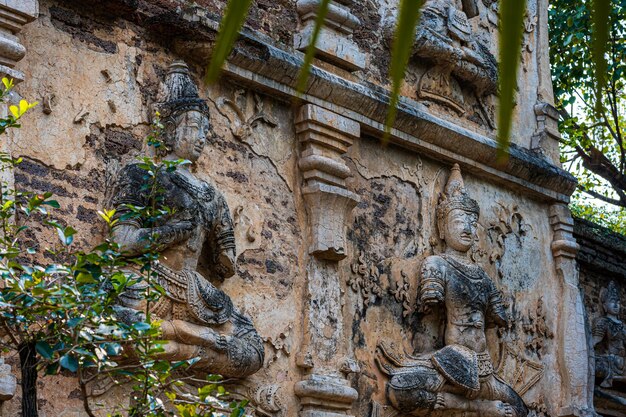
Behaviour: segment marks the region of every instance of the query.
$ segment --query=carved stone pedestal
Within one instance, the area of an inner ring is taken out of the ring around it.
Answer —
[[[350,175],[350,169],[341,158],[348,148],[360,135],[360,127],[357,123],[314,105],[305,105],[299,111],[296,121],[296,130],[301,147],[299,166],[304,180],[302,191],[309,219],[309,252],[311,256],[307,272],[307,289],[308,295],[305,305],[305,328],[303,342],[299,357],[299,365],[306,370],[306,377],[295,385],[295,394],[301,399],[301,417],[333,417],[344,416],[358,397],[357,391],[352,388],[341,374],[341,355],[346,355],[343,328],[341,292],[338,262],[346,256],[345,243],[345,230],[349,215],[359,200],[358,196],[346,189],[345,181]]]
[[[540,152],[550,159],[556,164],[559,160],[559,141],[561,137],[558,128],[559,115],[558,110],[552,105],[544,102],[536,104],[534,108],[537,122],[537,128],[532,138],[531,148]]]
[[[340,377],[311,374],[308,378],[297,383],[295,388],[295,392],[300,399],[302,407],[300,414],[301,417],[345,417],[347,412],[351,407],[353,402],[357,400],[358,396],[358,392],[347,384],[346,380]]]
[[[325,21],[325,25],[320,32],[315,48],[318,55],[321,59],[332,63],[349,71],[356,71],[365,68],[365,55],[359,51],[358,47],[350,37],[352,33],[361,23],[357,17],[352,14],[346,6],[345,0],[338,4],[331,1]],[[302,29],[294,36],[294,48],[304,51],[310,45],[320,0],[297,0],[297,10],[302,22]]]
[[[301,108],[296,121],[296,129],[302,149],[299,164],[305,183],[302,192],[306,202],[311,234],[309,253],[320,259],[339,261],[345,257],[344,239],[346,224],[346,219],[359,200],[358,196],[345,188],[345,180],[351,175],[348,167],[340,157],[360,134],[360,127],[358,123],[312,105],[306,105]]]

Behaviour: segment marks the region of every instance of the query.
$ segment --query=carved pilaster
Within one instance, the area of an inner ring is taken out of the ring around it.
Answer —
[[[296,129],[301,147],[299,166],[304,178],[303,194],[306,201],[310,224],[311,242],[309,253],[320,259],[339,261],[345,257],[345,237],[346,219],[359,200],[358,196],[346,189],[345,181],[350,175],[350,170],[340,157],[360,134],[360,127],[358,123],[313,105],[306,105],[301,108],[296,121]]]
[[[307,272],[307,296],[305,308],[304,338],[298,361],[299,366],[305,369],[307,374],[304,379],[296,384],[295,391],[301,402],[300,417],[331,417],[344,416],[358,397],[358,393],[348,383],[342,374],[347,368],[341,364],[345,350],[340,281],[338,261],[346,257],[345,242],[345,230],[349,215],[359,200],[358,196],[347,189],[345,181],[350,175],[350,170],[341,157],[360,134],[360,127],[358,123],[313,105],[304,105],[296,117],[296,130],[301,149],[299,165],[303,178],[303,193],[309,221],[309,252],[311,256]]]
[[[331,1],[325,21],[325,26],[320,32],[315,48],[318,56],[323,60],[350,71],[356,71],[365,68],[365,55],[359,51],[358,47],[351,38],[352,33],[361,23],[357,17],[352,14],[346,5],[349,1],[343,0],[341,5]],[[297,10],[302,23],[301,30],[294,36],[294,48],[304,51],[310,45],[320,0],[297,0]]]
[[[593,385],[590,376],[590,349],[587,342],[586,333],[586,317],[581,293],[579,287],[579,276],[576,261],[576,257],[579,247],[573,236],[573,220],[568,207],[564,204],[554,204],[550,210],[550,221],[553,231],[553,240],[551,247],[557,273],[562,289],[559,331],[559,344],[562,348],[559,352],[559,359],[561,372],[563,392],[561,396],[561,405],[558,411],[558,416],[580,416],[593,415],[592,397]]]
[[[16,83],[23,81],[24,77],[23,73],[14,69],[15,65],[26,55],[26,48],[21,44],[17,35],[26,24],[36,19],[38,15],[39,6],[37,0],[0,0],[0,76],[8,76],[14,79]]]
[[[554,164],[559,164],[559,141],[561,137],[560,133],[558,129],[559,115],[558,111],[552,104],[541,102],[534,106],[537,124],[537,128],[532,138],[531,148],[536,150],[548,157]]]

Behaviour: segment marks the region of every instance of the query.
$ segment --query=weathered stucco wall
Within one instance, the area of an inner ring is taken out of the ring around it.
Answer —
[[[626,288],[625,284],[626,274],[624,259],[626,252],[626,240],[623,235],[612,232],[605,228],[582,219],[576,219],[574,232],[575,236],[581,247],[577,257],[577,262],[579,266],[581,288],[584,298],[588,326],[589,342],[594,348],[596,355],[595,365],[596,369],[594,405],[597,412],[603,415],[623,415],[624,411],[623,400],[623,388],[617,384],[611,386],[606,384],[599,363],[601,356],[605,354],[603,350],[606,343],[617,346],[621,343],[619,338],[620,332],[613,332],[617,337],[610,336],[597,338],[601,333],[599,324],[607,316],[606,305],[608,299],[617,298],[618,302],[624,299]],[[622,309],[614,318],[617,324],[621,325],[625,317]]]
[[[104,237],[95,212],[107,206],[113,181],[120,168],[144,152],[143,139],[148,131],[151,109],[171,61],[185,59],[208,102],[211,117],[210,140],[194,170],[197,177],[215,185],[224,194],[234,220],[237,245],[237,272],[220,287],[251,317],[266,346],[265,367],[233,388],[273,415],[297,416],[303,405],[296,385],[310,374],[307,354],[329,343],[332,351],[324,367],[359,393],[336,413],[365,417],[394,415],[385,397],[386,378],[375,365],[376,351],[381,342],[412,355],[442,347],[439,321],[418,308],[416,300],[420,266],[427,256],[441,253],[444,245],[438,234],[435,211],[453,162],[460,162],[468,193],[481,204],[477,239],[470,258],[484,269],[502,292],[511,324],[508,328],[488,331],[489,349],[498,374],[515,388],[535,415],[561,416],[588,413],[587,354],[577,275],[571,259],[575,251],[565,204],[573,188],[573,179],[556,165],[554,127],[545,106],[551,104],[550,76],[544,62],[547,1],[530,1],[526,29],[511,161],[504,167],[495,161],[494,131],[481,113],[475,88],[461,85],[467,110],[462,114],[439,103],[420,99],[415,86],[431,64],[414,56],[404,88],[402,108],[390,143],[381,144],[389,50],[385,37],[397,8],[395,2],[373,1],[347,3],[362,23],[350,37],[365,56],[364,68],[352,73],[319,60],[304,99],[361,129],[351,148],[337,160],[350,169],[346,187],[361,199],[346,217],[345,260],[315,263],[310,251],[312,204],[303,196],[304,168],[299,168],[301,103],[293,101],[293,71],[302,55],[293,50],[294,37],[300,26],[296,2],[254,2],[245,35],[219,83],[207,86],[200,82],[224,1],[197,1],[197,8],[184,1],[105,1],[40,0],[39,18],[19,35],[29,54],[17,65],[28,77],[19,87],[19,94],[42,104],[24,119],[24,128],[12,137],[11,150],[25,160],[14,173],[16,184],[33,191],[52,191],[63,208],[54,215],[78,229],[78,244],[88,248]],[[70,375],[42,379],[42,416],[82,416],[82,401]],[[330,298],[327,341],[315,339],[313,290],[320,275]],[[471,28],[495,55],[497,26],[485,0]],[[123,390],[114,389],[93,400],[111,407],[124,401]],[[5,415],[18,415],[19,394],[2,408]],[[41,248],[54,244],[56,236],[32,236]],[[525,366],[527,375],[516,381],[515,364]],[[493,95],[483,99],[489,113],[497,101]],[[275,393],[259,404],[259,391]],[[7,362],[16,367],[16,357],[8,356]]]

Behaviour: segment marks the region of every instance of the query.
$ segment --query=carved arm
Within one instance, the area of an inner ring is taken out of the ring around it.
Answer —
[[[502,327],[508,327],[509,322],[504,305],[502,299],[502,295],[501,293],[492,282],[492,287],[489,296],[489,308],[488,315],[491,322],[497,326]]]
[[[422,267],[421,274],[421,279],[419,291],[419,302],[428,307],[441,303],[443,303],[445,299],[444,294],[444,278],[443,273],[434,262],[430,262],[428,258]]]
[[[156,245],[156,249],[160,251],[174,244],[187,240],[191,235],[193,228],[193,224],[188,221],[182,221],[151,228],[142,228],[132,224],[126,223],[122,223],[116,226],[113,231],[114,239],[121,247],[122,251],[126,252],[132,256],[143,253],[150,249],[151,242],[150,241],[151,237],[155,240],[151,245]]]
[[[606,321],[602,318],[598,318],[593,324],[592,335],[592,339],[594,348],[603,341],[606,335],[607,330]]]

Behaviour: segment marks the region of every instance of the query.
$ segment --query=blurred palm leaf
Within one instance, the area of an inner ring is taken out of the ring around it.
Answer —
[[[415,37],[416,29],[423,3],[423,0],[401,0],[392,46],[392,54],[390,68],[390,74],[392,85],[390,103],[385,122],[385,133],[384,142],[387,141],[392,127],[395,121],[399,99],[400,88],[402,84]]]
[[[611,7],[610,0],[593,0],[592,5],[592,26],[593,30],[592,53],[593,61],[595,69],[596,91],[596,112],[600,113],[602,108],[602,92],[607,82],[607,63],[605,55],[609,42],[610,18],[609,18]]]
[[[224,17],[221,22],[218,35],[215,46],[206,74],[206,81],[210,83],[216,81],[219,77],[222,68],[228,56],[232,50],[234,44],[245,21],[252,0],[229,0]]]
[[[507,157],[511,130],[516,86],[517,88],[517,76],[521,55],[524,26],[524,17],[526,10],[526,0],[502,0],[500,6],[499,57],[499,83],[500,97],[498,119],[498,159],[502,160]]]

